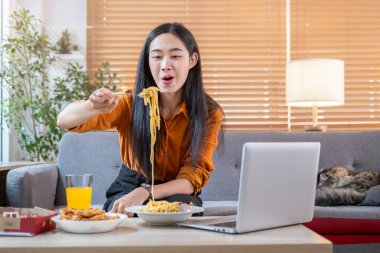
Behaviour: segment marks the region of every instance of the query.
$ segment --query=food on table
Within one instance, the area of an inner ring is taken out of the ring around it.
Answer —
[[[75,209],[64,208],[60,209],[60,211],[61,216],[60,217],[61,220],[82,221],[95,221],[108,220],[119,219],[120,217],[116,215],[117,216],[108,216],[104,210],[101,210],[97,208],[92,208],[85,210]]]
[[[152,168],[151,171],[152,180],[151,189],[152,201],[155,202],[154,193],[154,145],[156,140],[157,132],[160,128],[160,115],[158,101],[158,93],[159,89],[157,87],[151,86],[151,87],[144,89],[140,94],[139,92],[139,97],[143,98],[144,100],[144,105],[146,106],[150,105],[150,123],[151,143],[151,147],[150,160]]]
[[[145,212],[179,212],[179,206],[180,202],[176,202],[160,201],[149,201],[145,208],[144,208],[140,211]]]

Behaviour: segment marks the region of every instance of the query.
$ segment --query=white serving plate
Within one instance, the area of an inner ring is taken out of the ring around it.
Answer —
[[[117,219],[110,220],[94,221],[80,221],[62,220],[60,219],[60,215],[52,217],[51,220],[55,222],[59,227],[61,229],[64,231],[71,233],[97,233],[108,232],[114,230],[121,222],[123,220],[127,218],[127,215],[121,214],[111,213],[107,213],[108,216],[113,216],[117,215],[121,218]]]
[[[166,212],[168,213],[162,212],[144,212],[140,211],[146,206],[144,205],[140,205],[142,206],[134,206],[126,208],[126,212],[136,213],[142,220],[148,223],[156,225],[172,225],[176,223],[184,221],[191,217],[192,214],[202,212],[204,211],[204,208],[196,206],[190,206],[189,210],[184,212]]]

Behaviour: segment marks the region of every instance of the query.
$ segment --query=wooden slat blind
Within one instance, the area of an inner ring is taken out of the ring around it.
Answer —
[[[244,129],[267,130],[287,130],[287,107],[285,103],[285,72],[286,54],[285,1],[279,0],[210,0],[206,1],[192,0],[88,0],[88,25],[92,27],[88,32],[88,42],[87,63],[88,69],[93,71],[103,62],[108,61],[122,80],[122,84],[128,87],[133,87],[137,63],[143,42],[149,32],[159,24],[167,22],[180,22],[190,29],[196,38],[200,48],[205,87],[209,94],[223,106],[226,116],[226,128],[232,130]]]
[[[108,61],[118,74],[124,86],[133,87],[138,57],[144,40],[149,32],[156,26],[165,22],[182,22],[193,32],[200,46],[206,90],[223,106],[227,117],[226,129],[287,130],[287,107],[284,100],[286,52],[285,1],[277,0],[238,0],[234,1],[224,0],[201,1],[197,0],[88,0],[88,25],[92,27],[88,32],[88,41],[87,64],[89,70],[94,70],[103,62]],[[345,60],[345,106],[319,108],[319,124],[329,125],[329,130],[362,130],[377,129],[380,125],[380,14],[380,1],[374,0],[302,0],[291,0],[291,53],[291,60],[307,58],[336,58]],[[301,130],[303,126],[311,123],[311,109],[291,107],[291,122],[292,130]]]
[[[337,58],[345,61],[345,105],[337,107],[319,107],[319,121],[321,125],[328,125],[329,130],[360,130],[379,129],[380,125],[380,7],[380,1],[374,0],[322,0],[314,1],[310,0],[300,1],[293,0],[291,7],[291,59],[318,58]],[[306,124],[311,124],[311,109],[292,107],[292,129],[299,129]]]

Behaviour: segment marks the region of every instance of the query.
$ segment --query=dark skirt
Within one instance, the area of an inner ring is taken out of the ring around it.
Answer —
[[[151,179],[145,177],[139,173],[130,169],[123,164],[121,168],[118,176],[116,179],[111,185],[107,191],[106,194],[107,201],[105,203],[103,207],[104,210],[108,211],[112,210],[113,205],[116,200],[131,192],[135,189],[141,186],[142,183],[146,183],[151,184]],[[198,206],[202,206],[202,200],[197,196],[190,195],[186,194],[176,194],[163,199],[156,199],[159,200],[165,200],[170,202],[179,201],[185,203],[191,204]],[[155,180],[155,185],[165,183],[164,181],[159,181]],[[144,204],[145,204],[149,201],[147,200]]]

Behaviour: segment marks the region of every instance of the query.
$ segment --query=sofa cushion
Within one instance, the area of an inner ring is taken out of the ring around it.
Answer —
[[[243,144],[247,142],[320,142],[321,146],[319,168],[325,168],[337,166],[342,166],[353,169],[357,171],[372,169],[376,169],[380,172],[379,161],[379,157],[375,151],[380,147],[380,131],[352,132],[295,132],[291,133],[287,132],[234,131],[225,132],[224,141],[224,152],[221,153],[215,152],[214,159],[215,170],[211,173],[210,180],[202,191],[201,196],[203,200],[237,200],[238,196],[240,175],[240,170]]]
[[[380,242],[380,236],[372,236],[370,235],[380,234],[380,213],[377,206],[344,206],[324,207],[316,206],[314,210],[314,219],[310,222],[304,224],[305,226],[318,233],[324,235],[348,235],[348,237],[334,237],[329,238],[334,244],[361,243],[367,242],[376,243]],[[358,235],[362,234],[363,235],[360,240],[351,240],[350,235],[354,235],[352,234]]]
[[[380,214],[377,207],[339,206],[341,207],[315,207],[314,214],[314,219],[310,222],[303,224],[318,233],[323,234],[380,234]],[[212,216],[233,215],[237,214],[238,201],[204,201],[203,206],[205,209],[204,216]]]
[[[55,205],[66,205],[65,182],[65,174],[84,174],[88,173],[94,175],[93,183],[92,204],[104,204],[106,200],[105,194],[107,189],[117,176],[122,164],[120,153],[119,141],[117,133],[113,131],[97,131],[99,132],[77,133],[71,132],[65,133],[60,143],[59,150],[59,158],[58,162],[59,176],[57,187],[57,195]]]
[[[18,207],[34,207],[36,206],[44,208],[53,208],[56,195],[56,184],[58,176],[58,170],[56,164],[39,164],[35,165],[22,167],[10,170],[7,176],[6,187],[7,200],[9,206]]]
[[[237,214],[237,210],[238,202],[236,201],[203,201],[203,206],[205,210],[203,213],[204,216],[220,216],[231,215],[235,215]]]
[[[365,199],[360,203],[360,206],[380,206],[380,185],[379,185],[372,187],[367,191]]]
[[[314,217],[317,218],[339,218],[362,219],[380,219],[380,215],[379,208],[375,206],[331,206],[327,207],[323,206],[316,206],[314,210]]]

